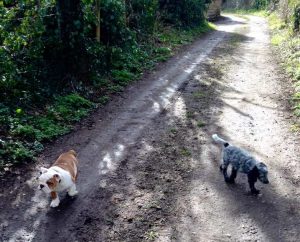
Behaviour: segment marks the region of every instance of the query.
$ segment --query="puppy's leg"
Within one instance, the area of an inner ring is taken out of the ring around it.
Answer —
[[[70,196],[74,196],[78,194],[78,191],[76,190],[76,186],[74,182],[73,184],[68,191],[68,195]]]
[[[220,170],[222,173],[223,169],[224,169],[222,163],[220,166]]]
[[[223,163],[220,168],[223,173],[225,182],[226,182],[230,183],[230,179],[227,173],[227,169],[230,163],[230,160],[226,159],[228,158],[223,157]]]
[[[250,173],[248,175],[248,182],[250,187],[251,193],[255,194],[259,194],[260,192],[259,190],[255,188],[255,183],[257,180],[257,176],[254,174],[253,173],[251,170]]]
[[[51,207],[57,207],[59,205],[60,201],[58,196],[56,192],[51,192],[51,196],[52,200],[50,206]]]
[[[236,170],[233,166],[232,169],[230,177],[228,182],[231,183],[235,183],[235,179],[237,175],[237,168]]]
[[[223,155],[224,157],[224,153],[222,150],[222,156],[221,154],[222,159],[221,157],[220,162],[221,163],[220,168],[219,166],[221,173],[224,169],[224,162],[225,164],[224,160]]]
[[[225,182],[230,182],[230,178],[228,177],[227,170],[228,166],[224,164],[223,165],[222,170],[224,177]]]

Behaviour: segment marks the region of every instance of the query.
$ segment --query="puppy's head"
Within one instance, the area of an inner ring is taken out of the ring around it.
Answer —
[[[268,170],[266,165],[262,162],[261,162],[256,165],[256,166],[258,170],[258,178],[262,183],[267,184],[269,183],[268,176]]]
[[[54,192],[56,187],[57,187],[61,180],[59,174],[58,174],[54,171],[50,169],[47,169],[43,167],[40,170],[40,175],[38,179],[39,183],[39,184],[38,188],[46,193],[51,193],[53,190]]]

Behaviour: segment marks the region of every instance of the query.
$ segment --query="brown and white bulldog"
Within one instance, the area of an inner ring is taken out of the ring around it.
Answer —
[[[52,207],[56,207],[59,205],[60,201],[57,193],[63,191],[67,191],[69,196],[74,196],[79,193],[77,192],[75,183],[77,178],[77,170],[78,160],[76,159],[77,153],[73,150],[68,151],[68,152],[61,154],[55,162],[49,169],[42,167],[40,169],[40,177],[38,178],[39,182],[39,189],[43,191],[48,194],[50,193],[52,200],[50,206]]]

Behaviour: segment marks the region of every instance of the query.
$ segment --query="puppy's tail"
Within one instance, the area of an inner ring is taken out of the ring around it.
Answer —
[[[226,141],[220,138],[217,134],[213,134],[212,137],[215,142],[223,144],[225,148],[226,147],[229,146],[229,143]]]

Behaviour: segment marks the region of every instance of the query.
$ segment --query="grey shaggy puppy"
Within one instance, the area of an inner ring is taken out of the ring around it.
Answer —
[[[262,162],[257,161],[254,157],[250,155],[245,151],[235,146],[230,145],[228,142],[222,139],[216,134],[212,135],[212,137],[215,142],[223,144],[224,147],[223,152],[223,164],[221,164],[220,169],[223,173],[225,181],[228,183],[234,183],[238,172],[244,173],[248,175],[248,180],[251,191],[254,194],[258,194],[259,190],[255,188],[255,183],[258,178],[262,183],[267,184],[269,183],[268,176],[268,170],[266,165]],[[230,176],[227,175],[227,169],[230,163],[232,167],[232,171]]]

